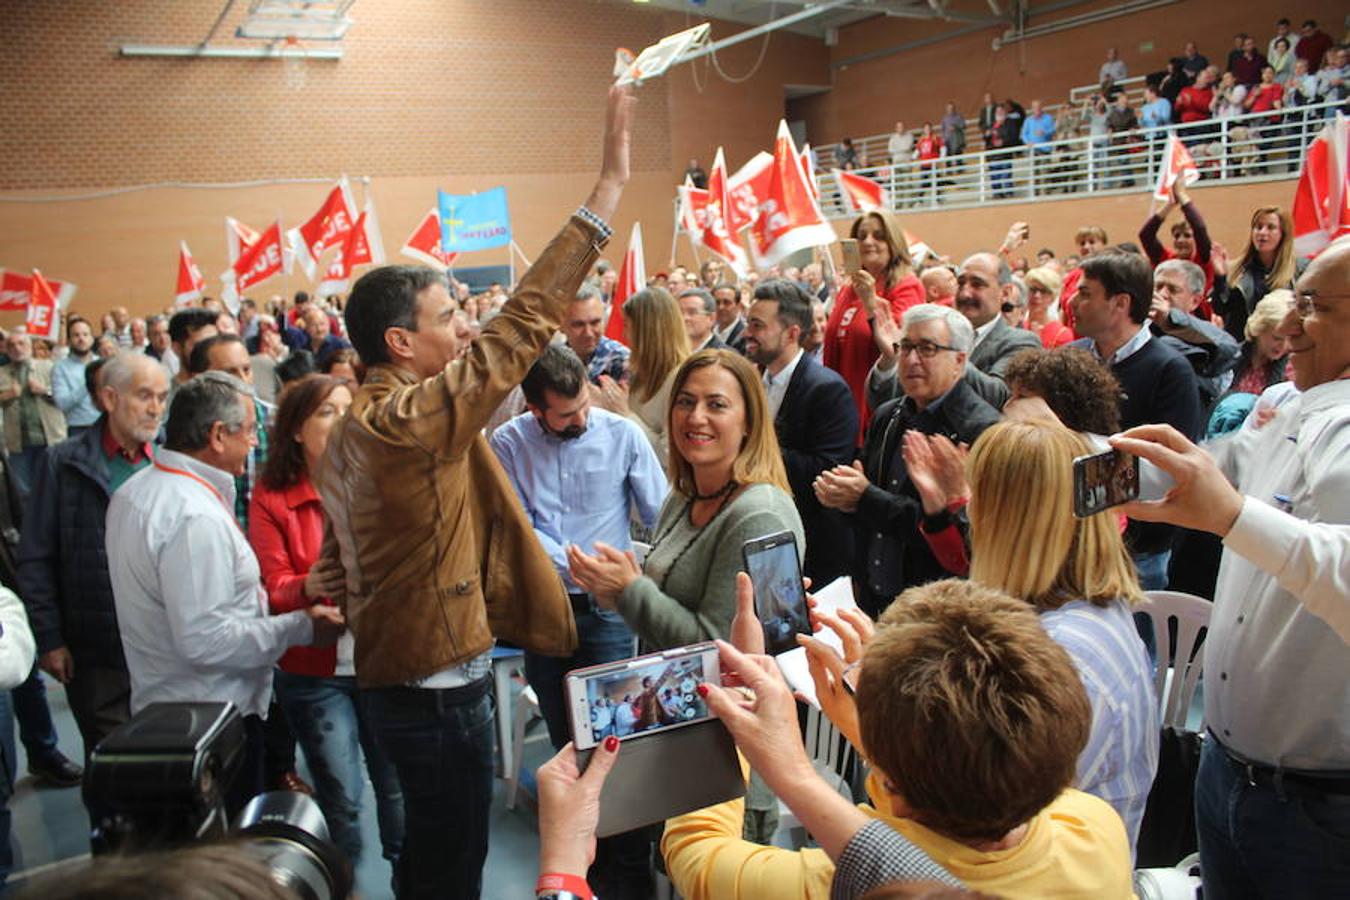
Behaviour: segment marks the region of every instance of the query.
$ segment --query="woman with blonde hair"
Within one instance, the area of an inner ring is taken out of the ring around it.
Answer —
[[[1059,295],[1063,284],[1063,278],[1057,270],[1049,266],[1040,266],[1029,270],[1023,278],[1028,292],[1026,315],[1020,326],[1038,335],[1045,349],[1052,349],[1066,345],[1075,339],[1074,331],[1049,313]]]
[[[1223,316],[1226,329],[1237,341],[1245,338],[1245,323],[1258,301],[1273,290],[1292,289],[1308,263],[1308,259],[1295,255],[1293,225],[1288,213],[1278,206],[1257,207],[1252,216],[1248,243],[1230,270],[1225,284],[1215,283],[1213,302],[1216,311]]]
[[[1279,332],[1280,327],[1294,305],[1294,293],[1286,288],[1269,292],[1257,303],[1248,317],[1244,329],[1245,340],[1242,346],[1229,393],[1247,393],[1259,395],[1268,387],[1286,380],[1286,366],[1289,350],[1287,337]]]
[[[599,379],[599,404],[611,412],[631,417],[641,426],[661,461],[665,463],[668,457],[668,438],[666,423],[672,382],[676,370],[689,355],[691,349],[678,303],[664,288],[650,287],[633,294],[622,306],[625,333],[632,348],[629,364],[630,380],[625,385],[604,374]]]
[[[827,322],[823,347],[823,362],[829,367],[839,372],[851,389],[859,412],[860,428],[857,442],[861,445],[872,412],[866,401],[866,379],[879,354],[871,331],[876,305],[881,299],[890,304],[891,320],[899,322],[906,308],[925,302],[925,291],[912,266],[910,251],[898,219],[888,210],[874,210],[859,217],[851,226],[850,237],[857,241],[861,266],[857,271],[845,273],[849,280],[839,292]]]
[[[800,560],[805,550],[804,530],[791,493],[761,376],[752,364],[733,350],[703,350],[687,358],[673,376],[667,425],[670,442],[668,473],[671,490],[653,532],[652,546],[641,568],[632,556],[598,543],[592,556],[575,546],[567,548],[572,580],[604,609],[617,610],[638,637],[644,651],[666,649],[717,638],[729,640],[736,607],[737,574],[743,567],[742,548],[746,541],[784,531],[793,533]],[[768,844],[774,829],[776,800],[755,778],[748,799],[748,837]]]
[[[1036,607],[1046,631],[1070,653],[1081,676],[1094,713],[1089,744],[1079,756],[1075,786],[1110,803],[1121,814],[1134,847],[1158,761],[1158,712],[1150,663],[1129,608],[1143,596],[1114,515],[1109,511],[1080,519],[1073,515],[1073,458],[1095,452],[1085,437],[1054,423],[1008,421],[990,427],[974,444],[968,461],[971,580],[1001,590]]]

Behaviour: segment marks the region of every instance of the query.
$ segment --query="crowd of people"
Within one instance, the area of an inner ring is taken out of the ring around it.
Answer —
[[[237,315],[211,300],[138,325],[121,310],[106,318],[101,351],[87,320],[68,318],[65,345],[41,350],[19,329],[8,336],[0,383],[16,540],[0,603],[8,686],[60,679],[88,752],[133,714],[158,701],[231,701],[242,717],[247,752],[224,801],[233,812],[263,788],[312,790],[342,853],[361,859],[361,799],[367,775],[397,897],[477,897],[482,889],[494,771],[490,652],[499,639],[525,649],[525,673],[558,756],[540,770],[541,896],[651,897],[654,847],[681,896],[692,898],[856,897],[900,881],[906,893],[1126,897],[1160,755],[1152,650],[1131,613],[1146,591],[1182,586],[1215,602],[1205,648],[1205,741],[1194,793],[1205,896],[1329,896],[1350,880],[1343,848],[1350,626],[1346,465],[1350,436],[1350,242],[1338,241],[1311,262],[1296,256],[1285,210],[1255,209],[1247,245],[1230,259],[1180,184],[1130,243],[1112,245],[1102,227],[1082,227],[1064,257],[1048,246],[1026,259],[1027,222],[960,261],[916,264],[893,212],[868,212],[851,224],[860,266],[838,273],[824,259],[740,277],[717,261],[661,273],[620,304],[614,269],[600,257],[627,178],[632,94],[611,90],[601,174],[593,191],[518,283],[478,294],[429,267],[380,266],[361,277],[345,301],[242,302]],[[593,839],[599,791],[625,730],[685,713],[689,691],[655,683],[589,712],[602,740],[584,776],[571,746],[563,680],[569,670],[717,639],[726,682],[694,687],[733,735],[750,768],[746,796],[629,833]],[[850,577],[857,610],[811,613],[815,626],[836,631],[845,651],[804,638],[822,711],[869,763],[865,803],[855,806],[817,776],[803,747],[793,696],[764,650],[741,552],[747,540],[788,531],[812,584]],[[1073,460],[1108,445],[1140,456],[1171,479],[1167,493],[1082,519],[1073,515]],[[780,798],[814,835],[818,849],[773,848]],[[315,785],[295,774],[298,744]],[[618,315],[624,340],[604,336]]]
[[[1013,157],[1028,157],[1025,186],[1038,193],[1131,187],[1162,150],[1169,129],[1175,128],[1206,176],[1218,174],[1220,157],[1229,156],[1227,175],[1260,174],[1278,163],[1294,167],[1298,155],[1286,152],[1297,143],[1290,139],[1307,113],[1283,114],[1282,109],[1328,103],[1314,117],[1330,119],[1350,101],[1349,40],[1335,41],[1309,18],[1295,34],[1289,20],[1281,17],[1264,53],[1254,37],[1242,32],[1234,36],[1234,47],[1223,64],[1211,63],[1190,40],[1163,70],[1146,74],[1141,99],[1134,100],[1121,85],[1129,72],[1115,47],[1108,48],[1098,74],[1099,88],[1079,104],[1069,101],[1050,106],[1035,98],[1028,108],[1011,97],[1000,100],[988,91],[970,121],[949,101],[941,118],[911,130],[898,120],[883,150],[870,157],[848,137],[834,149],[834,163],[843,170],[875,168],[877,177],[891,188],[895,208],[941,202],[948,188],[968,192],[978,169],[971,160],[944,160],[977,150],[995,151],[988,159],[988,191],[996,199],[1014,196]],[[1226,128],[1221,119],[1247,117]]]

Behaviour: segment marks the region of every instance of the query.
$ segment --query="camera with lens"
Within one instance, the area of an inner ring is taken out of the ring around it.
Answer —
[[[244,759],[246,742],[244,723],[237,709],[230,703],[179,702],[150,704],[98,744],[90,758],[84,781],[84,797],[92,819],[92,843],[95,854],[161,849],[228,837],[268,867],[274,879],[304,900],[338,900],[349,896],[352,885],[351,864],[331,841],[325,819],[313,799],[297,792],[271,791],[252,798],[231,824],[223,800]]]

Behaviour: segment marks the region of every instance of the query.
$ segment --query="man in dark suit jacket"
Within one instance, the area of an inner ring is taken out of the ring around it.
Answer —
[[[735,285],[723,282],[716,285],[712,291],[715,300],[716,310],[713,331],[715,336],[729,347],[741,353],[745,353],[745,332],[746,322],[739,299],[739,292]]]
[[[901,450],[904,434],[912,429],[927,435],[943,434],[956,444],[973,444],[982,432],[999,419],[999,412],[982,399],[961,376],[975,335],[966,318],[948,307],[923,303],[906,311],[899,345],[898,364],[904,395],[880,406],[867,431],[861,464],[838,466],[821,474],[814,487],[823,506],[844,512],[852,521],[855,543],[852,571],[854,596],[860,607],[875,618],[904,589],[948,576],[920,529],[934,535],[953,523],[949,509],[926,511],[908,473]]]
[[[997,409],[1001,409],[1011,394],[1003,378],[1013,355],[1022,350],[1042,348],[1040,340],[1032,331],[1009,326],[1001,314],[1003,304],[1014,300],[1016,290],[1009,265],[997,253],[979,252],[966,259],[959,272],[956,307],[967,319],[974,330],[974,347],[969,354],[963,378],[976,393]],[[884,321],[873,327],[882,353],[869,380],[869,402],[878,407],[896,394],[894,342],[899,338],[888,337],[898,333],[899,322],[890,327]]]
[[[745,329],[746,356],[763,368],[771,413],[792,491],[803,525],[806,543],[803,571],[818,588],[847,573],[852,551],[851,529],[841,513],[821,507],[812,484],[822,471],[851,462],[858,427],[857,412],[847,384],[839,374],[823,365],[800,347],[801,338],[811,330],[811,297],[798,284],[780,278],[759,284]]]

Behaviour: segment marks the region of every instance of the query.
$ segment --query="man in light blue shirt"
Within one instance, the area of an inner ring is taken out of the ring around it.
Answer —
[[[1032,170],[1033,186],[1044,174],[1044,170],[1050,158],[1052,149],[1051,144],[1055,137],[1056,127],[1054,117],[1044,111],[1040,100],[1033,100],[1030,112],[1023,121],[1020,133],[1022,143],[1032,148]]]
[[[1025,118],[1021,130],[1021,139],[1024,144],[1031,146],[1039,153],[1047,153],[1051,150],[1048,145],[1055,137],[1055,121],[1053,116],[1043,110],[1041,100],[1033,100],[1030,115]]]
[[[554,747],[561,748],[570,738],[563,679],[569,670],[630,657],[635,653],[634,636],[617,612],[602,609],[570,579],[566,548],[572,543],[591,553],[598,541],[622,551],[630,551],[630,510],[649,528],[654,526],[668,491],[667,479],[649,442],[635,421],[591,406],[586,366],[567,346],[549,346],[521,382],[528,410],[495,430],[490,443],[519,496],[536,534],[567,587],[576,619],[578,648],[570,658],[554,658],[526,652],[526,676],[537,697]],[[640,833],[604,839],[598,842],[595,869],[602,883],[623,880],[633,869],[646,869],[649,851],[646,837]]]
[[[94,360],[93,345],[94,341],[91,326],[84,318],[72,317],[67,326],[68,355],[54,364],[52,377],[53,399],[66,417],[68,437],[75,437],[97,421],[101,413],[90,398],[85,379],[85,370],[88,364]]]
[[[633,635],[617,613],[600,609],[570,578],[565,548],[572,543],[591,553],[598,541],[622,551],[631,550],[630,512],[649,528],[655,524],[668,490],[666,477],[650,444],[634,421],[591,406],[585,366],[569,348],[552,344],[521,382],[528,410],[495,430],[489,441],[517,493],[536,534],[569,591],[577,621],[579,644],[576,654],[569,659],[526,655],[526,671],[555,745],[559,748],[568,741],[568,722],[562,694],[562,676],[571,669],[629,657],[633,652]]]

